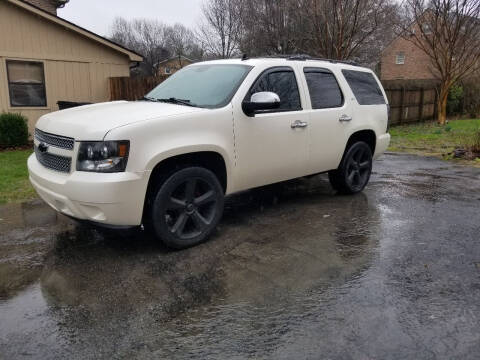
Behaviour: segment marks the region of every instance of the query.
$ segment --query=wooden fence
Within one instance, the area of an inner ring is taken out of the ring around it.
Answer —
[[[437,111],[437,93],[436,88],[438,84],[433,80],[388,80],[382,82],[389,101],[391,112],[391,124],[403,124],[428,120],[435,118]]]
[[[121,100],[126,100],[130,101],[139,100],[155,87],[167,78],[169,76],[160,76],[156,77],[137,77],[133,78],[127,77],[110,77],[110,101]]]
[[[427,120],[434,118],[437,112],[437,96],[434,84],[421,84],[404,82],[388,81],[383,84],[389,101],[391,112],[391,124],[402,124]],[[112,101],[117,100],[127,100],[132,101],[140,99],[156,86],[166,79],[169,76],[160,76],[158,77],[139,77],[135,78],[125,77],[114,77],[110,78],[110,98]]]
[[[435,87],[425,88],[409,88],[405,87],[397,88],[384,88],[389,101],[391,111],[390,116],[391,124],[402,124],[427,120],[434,118],[437,111],[437,95]]]

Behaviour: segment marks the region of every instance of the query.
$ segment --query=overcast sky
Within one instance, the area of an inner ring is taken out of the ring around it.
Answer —
[[[171,1],[165,0],[72,0],[62,9],[58,9],[58,16],[63,18],[100,35],[108,35],[112,22],[115,17],[120,16],[128,19],[137,18],[149,18],[156,19],[167,24],[172,24],[179,22],[189,27],[194,26],[200,16],[200,9],[202,0],[175,0]]]

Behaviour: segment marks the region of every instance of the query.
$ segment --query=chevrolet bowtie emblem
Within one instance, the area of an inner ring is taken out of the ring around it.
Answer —
[[[38,145],[38,150],[43,153],[44,153],[48,150],[48,146],[44,143],[43,142]]]

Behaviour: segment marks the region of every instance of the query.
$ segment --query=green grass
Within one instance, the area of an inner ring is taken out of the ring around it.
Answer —
[[[28,179],[27,162],[27,158],[32,152],[32,150],[13,150],[11,151],[0,151],[0,203],[19,202],[30,199],[37,197]]]
[[[475,132],[480,130],[480,119],[472,119],[468,120],[451,120],[446,126],[440,126],[433,122],[398,126],[394,126],[389,130],[392,137],[389,149],[391,151],[402,151],[426,155],[441,156],[447,159],[451,157],[447,155],[457,148],[464,148],[469,146],[473,140],[473,136]],[[478,163],[478,161],[473,161],[470,163]]]

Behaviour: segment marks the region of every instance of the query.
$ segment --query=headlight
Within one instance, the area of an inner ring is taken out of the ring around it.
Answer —
[[[77,161],[77,171],[102,172],[110,173],[117,172],[124,172],[127,164],[129,149],[129,141],[104,141],[100,142],[81,142],[80,145]]]

